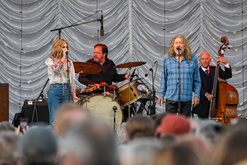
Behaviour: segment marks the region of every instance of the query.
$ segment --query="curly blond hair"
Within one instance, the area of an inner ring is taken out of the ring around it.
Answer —
[[[56,40],[55,40],[52,47],[52,52],[51,50],[52,57],[56,58],[57,59],[61,59],[63,56],[63,48],[64,44],[67,44],[68,48],[67,48],[69,51],[69,46],[66,40],[62,39],[58,39]]]
[[[188,40],[182,35],[178,35],[176,36],[172,39],[170,44],[170,48],[168,52],[168,53],[171,57],[175,57],[176,55],[176,53],[174,51],[174,42],[176,38],[181,38],[183,42],[185,48],[184,53],[184,57],[188,60],[190,61],[192,59],[191,50],[189,46]]]

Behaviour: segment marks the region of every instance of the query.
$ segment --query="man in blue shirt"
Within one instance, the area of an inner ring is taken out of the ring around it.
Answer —
[[[200,96],[201,82],[200,75],[198,67],[198,62],[196,56],[191,53],[187,39],[181,35],[176,35],[172,40],[170,44],[170,48],[167,54],[164,56],[162,73],[161,78],[161,83],[160,88],[161,92],[157,102],[161,105],[164,101],[164,97],[166,96],[166,113],[180,113],[186,116],[189,117],[191,116],[191,102],[195,107],[199,102]],[[181,105],[180,112],[178,108],[179,94],[179,72],[178,68],[180,62],[180,70],[181,88],[180,101]],[[192,92],[194,92],[194,98],[192,103]]]

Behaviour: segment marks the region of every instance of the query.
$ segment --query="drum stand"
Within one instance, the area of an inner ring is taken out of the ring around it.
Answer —
[[[117,96],[116,93],[116,89],[113,90],[114,94],[112,99],[114,102]]]

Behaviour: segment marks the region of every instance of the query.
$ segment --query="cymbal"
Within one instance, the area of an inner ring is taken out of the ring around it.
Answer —
[[[142,65],[146,64],[146,62],[130,62],[121,64],[115,66],[114,68],[130,68]]]
[[[102,68],[99,66],[95,64],[87,62],[73,62],[74,67],[75,69],[75,73],[79,73],[90,74],[96,74],[102,71]]]

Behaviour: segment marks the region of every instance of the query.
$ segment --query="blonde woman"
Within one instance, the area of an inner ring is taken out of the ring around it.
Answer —
[[[76,96],[75,89],[76,85],[75,84],[75,73],[73,63],[70,59],[67,64],[67,61],[66,54],[69,50],[68,43],[63,39],[58,39],[54,41],[51,53],[52,56],[47,58],[46,62],[45,62],[48,67],[48,75],[50,87],[49,92],[48,104],[49,112],[49,124],[55,126],[54,118],[54,114],[56,110],[61,103],[70,102],[71,98],[71,95],[73,95],[73,101],[76,102],[80,99]],[[68,68],[69,76],[69,80],[67,70]],[[70,92],[71,89],[71,94]]]

